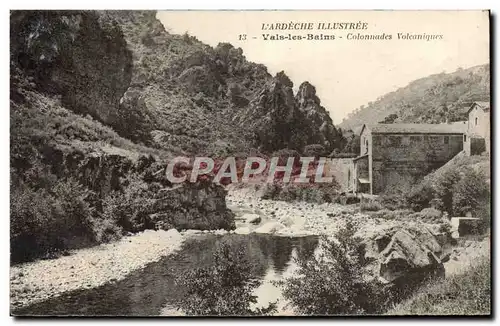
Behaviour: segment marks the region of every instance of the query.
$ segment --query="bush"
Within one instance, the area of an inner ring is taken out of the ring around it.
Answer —
[[[425,182],[423,182],[412,188],[406,198],[406,201],[409,207],[415,211],[420,211],[423,209],[431,206],[431,202],[435,197],[435,192],[431,185]]]
[[[306,145],[303,150],[303,154],[306,156],[311,157],[320,157],[325,155],[326,153],[325,148],[323,145],[319,144],[313,144],[309,145]]]
[[[401,221],[408,220],[410,217],[414,212],[408,209],[402,209],[394,210],[382,209],[371,215],[374,217],[379,218],[387,220],[396,220]]]
[[[148,229],[153,229],[155,225],[150,225],[149,215],[155,212],[153,206],[155,202],[153,194],[149,192],[147,183],[136,176],[132,175],[128,181],[128,185],[121,191],[114,192],[107,196],[103,201],[103,211],[101,215],[101,220],[100,225],[104,227],[108,226],[117,225],[121,230],[132,232],[136,232]],[[111,230],[102,229],[98,234],[109,233]]]
[[[382,209],[383,208],[381,204],[378,201],[374,200],[362,200],[360,206],[360,210],[363,211],[378,211]]]
[[[419,220],[423,222],[429,223],[433,223],[440,222],[442,219],[442,212],[434,208],[426,208],[421,211],[416,213],[411,214],[410,217],[413,220]]]
[[[379,200],[382,206],[390,210],[396,210],[406,208],[407,206],[406,198],[403,193],[385,193],[385,194],[380,195]]]
[[[489,202],[490,191],[489,190],[489,185],[486,183],[485,178],[481,173],[471,169],[466,169],[463,174],[462,178],[454,184],[453,189],[452,204],[453,202],[453,210],[454,214],[463,216],[467,214],[468,212],[475,213],[477,209],[482,205],[480,203]]]
[[[297,261],[298,267],[297,274],[279,282],[283,289],[283,296],[291,302],[299,314],[316,315],[362,314],[379,312],[383,310],[384,305],[378,290],[379,286],[375,281],[367,281],[363,276],[363,253],[359,244],[361,240],[354,237],[354,227],[350,223],[336,234],[336,240],[331,240],[323,237],[322,242],[321,253],[307,260]]]
[[[228,239],[218,243],[213,255],[214,261],[211,266],[187,271],[176,278],[176,283],[186,289],[186,294],[180,303],[180,308],[188,315],[207,315],[230,316],[265,315],[273,313],[276,309],[276,303],[270,304],[267,308],[251,309],[251,304],[257,303],[257,298],[252,292],[260,285],[260,281],[254,278],[251,273],[253,263],[246,258],[245,249],[243,243],[231,244]]]
[[[73,179],[57,181],[53,189],[49,190],[42,188],[35,190],[23,184],[13,186],[11,197],[11,258],[13,262],[19,262],[56,253],[63,250],[77,248],[84,246],[95,241],[92,230],[92,222],[95,214],[88,201],[90,193],[87,189]]]
[[[360,202],[360,198],[353,194],[344,194],[337,196],[334,198],[334,202],[339,204],[346,205],[355,204]]]
[[[436,198],[438,198],[442,207],[439,207],[440,210],[445,211],[452,215],[453,211],[453,192],[455,184],[460,180],[460,176],[458,171],[454,169],[449,169],[438,177],[435,184]]]
[[[388,312],[392,315],[486,315],[491,314],[491,263],[488,257],[484,257],[462,274],[453,275],[443,280],[437,280],[430,283],[422,288],[410,298]]]

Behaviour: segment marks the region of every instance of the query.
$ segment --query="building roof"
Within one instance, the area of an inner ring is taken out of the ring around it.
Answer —
[[[420,134],[461,134],[466,133],[467,125],[463,123],[453,123],[449,124],[443,123],[445,124],[382,124],[364,125],[361,131],[361,134],[365,128],[365,127],[371,130],[372,133],[383,134],[397,133]]]
[[[363,154],[365,155],[356,156],[358,157],[353,158],[353,161],[356,161],[360,159],[368,157],[368,154]]]
[[[477,106],[484,110],[482,111],[486,111],[490,110],[490,102],[481,101],[477,101],[472,104],[467,112],[468,113]]]

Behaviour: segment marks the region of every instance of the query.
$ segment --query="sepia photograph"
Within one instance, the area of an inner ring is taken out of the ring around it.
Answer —
[[[490,30],[492,16],[489,10],[217,10],[9,10],[10,127],[10,315],[14,317],[294,317],[433,316],[492,317],[492,261],[491,252],[492,214]]]

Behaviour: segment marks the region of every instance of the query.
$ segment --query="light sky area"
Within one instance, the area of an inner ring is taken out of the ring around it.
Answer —
[[[295,89],[304,81],[308,81],[316,87],[318,95],[336,125],[351,111],[389,92],[405,86],[413,80],[442,72],[454,72],[458,67],[466,68],[489,62],[489,28],[488,13],[479,11],[269,11],[160,11],[157,16],[170,33],[181,34],[187,32],[213,47],[220,42],[228,42],[237,47],[241,47],[248,61],[265,64],[272,76],[283,69],[294,83]],[[310,33],[336,35],[336,40],[312,41],[264,41],[262,34],[306,34]],[[319,22],[331,23],[338,22],[367,22],[367,29],[355,31],[337,30],[316,30]],[[262,31],[262,24],[314,22],[314,30],[272,31]],[[398,33],[425,34],[443,34],[442,40],[398,40]],[[347,40],[347,33],[362,34],[392,34],[392,40]],[[239,34],[247,34],[246,40],[239,40]]]

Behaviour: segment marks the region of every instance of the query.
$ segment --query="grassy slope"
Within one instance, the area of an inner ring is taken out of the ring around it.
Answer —
[[[482,257],[477,263],[472,266],[462,274],[453,275],[443,280],[437,280],[423,287],[409,299],[399,304],[387,313],[390,315],[487,315],[491,313],[491,285],[490,262],[489,257]]]
[[[452,159],[444,165],[435,171],[427,175],[424,179],[424,181],[429,181],[432,183],[445,173],[450,170],[456,170],[459,172],[461,172],[468,168],[470,168],[478,172],[482,173],[488,183],[490,183],[491,177],[490,172],[490,155],[486,153],[482,155],[466,156],[464,152],[461,152]]]

